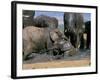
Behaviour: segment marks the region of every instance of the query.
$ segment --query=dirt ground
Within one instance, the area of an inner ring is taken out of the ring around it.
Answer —
[[[33,54],[30,56],[34,56],[30,59],[25,61],[23,61],[23,66],[22,64],[24,70],[25,69],[32,69],[47,68],[55,68],[70,67],[77,67],[86,66],[90,66],[91,64],[90,60],[91,62],[90,55],[90,50],[80,50],[79,53],[75,54],[77,55],[69,56],[65,54],[64,57],[62,57],[58,58],[58,56],[54,57],[56,56],[52,56],[45,53],[43,54]]]

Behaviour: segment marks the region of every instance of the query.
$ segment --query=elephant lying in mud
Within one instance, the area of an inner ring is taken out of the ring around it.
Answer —
[[[26,60],[28,56],[32,53],[40,53],[42,49],[43,50],[50,50],[47,52],[51,54],[60,52],[71,55],[76,51],[73,52],[74,48],[64,35],[57,29],[55,29],[50,31],[47,27],[43,28],[33,26],[29,26],[23,29],[23,35],[22,33],[23,37],[23,52],[24,52],[23,56],[24,60]]]
[[[39,15],[41,16],[36,16],[38,17],[34,18],[34,22],[33,20],[34,23],[34,26],[41,27],[49,27],[49,29],[54,29],[58,27],[58,21],[55,17],[51,17],[44,15]]]

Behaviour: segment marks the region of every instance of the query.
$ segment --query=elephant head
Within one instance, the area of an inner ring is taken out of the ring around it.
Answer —
[[[65,54],[72,55],[76,53],[76,49],[74,48],[70,42],[67,37],[65,37],[63,33],[62,33],[57,29],[56,29],[50,32],[50,34],[51,38],[53,42],[54,52],[57,54]]]

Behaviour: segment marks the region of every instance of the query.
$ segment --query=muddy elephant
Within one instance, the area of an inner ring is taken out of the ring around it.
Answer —
[[[28,26],[33,26],[33,20],[35,13],[35,11],[31,10],[23,10],[23,14],[22,12],[23,16],[23,28],[24,28]]]
[[[36,16],[38,17],[34,18],[34,26],[43,27],[49,27],[49,29],[54,29],[58,27],[58,21],[55,17],[51,17],[44,15],[39,15],[41,16]]]
[[[73,46],[77,49],[79,49],[81,44],[81,40],[85,27],[84,21],[82,13],[75,13],[65,12],[64,15],[64,33],[66,36],[67,37],[68,37]]]
[[[23,29],[23,50],[24,54],[23,57],[24,55],[24,60],[26,60],[28,56],[32,53],[41,53],[42,50],[48,50],[48,53],[51,54],[54,52],[56,51],[54,50],[58,51],[68,54],[69,54],[70,51],[72,55],[72,51],[73,47],[71,44],[63,34],[57,29],[51,31],[46,27],[41,27],[29,26]]]

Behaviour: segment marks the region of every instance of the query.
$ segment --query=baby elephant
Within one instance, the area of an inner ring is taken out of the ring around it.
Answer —
[[[23,35],[22,33],[23,39],[23,50],[24,56],[23,54],[23,59],[26,60],[29,55],[33,53],[40,53],[41,50],[48,50],[50,49],[56,50],[54,49],[59,50],[65,53],[69,53],[67,52],[73,49],[71,48],[73,48],[71,44],[64,36],[58,29],[51,30],[46,27],[45,28],[41,27],[29,26],[23,29]],[[51,50],[51,51],[48,52],[53,53],[53,51]],[[64,40],[65,39],[67,40]]]

